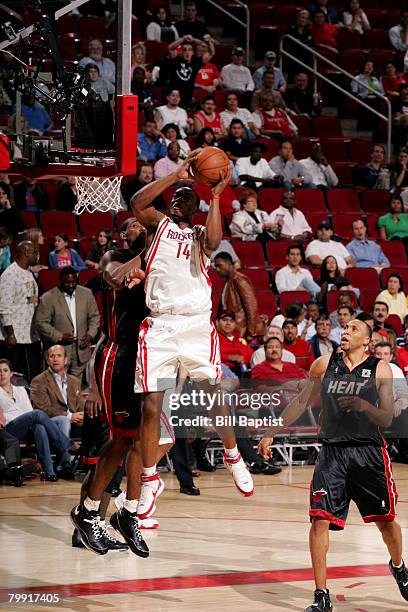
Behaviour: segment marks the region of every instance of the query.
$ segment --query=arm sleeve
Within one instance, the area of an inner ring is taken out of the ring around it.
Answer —
[[[238,290],[245,314],[248,333],[253,336],[255,335],[259,317],[257,300],[249,279],[242,279],[237,286]]]
[[[275,279],[275,283],[279,294],[287,290],[286,285],[286,279],[283,270],[279,270],[276,274]]]
[[[50,416],[52,412],[51,407],[51,401],[42,377],[41,375],[34,378],[31,383],[30,390],[30,395],[34,406],[44,411]]]
[[[56,329],[51,323],[53,317],[54,309],[52,304],[50,295],[44,294],[40,300],[40,302],[35,314],[35,324],[41,336],[54,343],[57,343],[60,339],[62,332]]]
[[[11,274],[4,275],[4,272],[0,279],[0,322],[3,327],[12,325],[12,305],[14,301],[15,283]]]
[[[334,171],[330,165],[328,165],[328,166],[324,168],[324,173],[329,186],[333,187],[337,186],[338,182],[338,178]]]
[[[255,113],[252,113],[252,120],[256,127],[259,129],[262,127],[262,123],[263,124],[261,115],[257,112],[253,112]]]

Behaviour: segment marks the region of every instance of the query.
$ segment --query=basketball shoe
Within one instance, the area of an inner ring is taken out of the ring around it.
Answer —
[[[86,548],[98,554],[103,555],[109,551],[109,546],[108,541],[101,526],[101,520],[97,511],[88,511],[83,505],[78,505],[72,509],[70,514],[72,522],[79,532],[82,541]]]
[[[306,608],[304,612],[331,612],[333,609],[332,604],[330,598],[329,589],[324,590],[318,589],[314,593],[314,601],[311,605]]]
[[[164,483],[160,478],[157,472],[152,476],[141,475],[141,483],[142,483],[139,500],[137,508],[137,514],[140,519],[144,519],[150,517],[156,511],[156,499],[161,494],[164,489]]]
[[[403,561],[401,568],[395,568],[390,559],[389,566],[390,570],[396,581],[399,588],[401,594],[404,599],[408,601],[408,572]]]
[[[145,519],[141,519],[138,515],[138,523],[139,529],[158,529],[159,525],[158,521],[150,517]],[[118,510],[121,510],[124,506],[126,498],[126,491],[123,491],[115,498],[114,503]]]
[[[123,507],[121,510],[113,514],[110,519],[110,523],[114,529],[122,535],[132,552],[141,557],[149,557],[149,549],[143,538],[139,529],[137,515],[136,513],[131,513]]]
[[[231,473],[235,484],[240,493],[246,497],[252,496],[254,492],[254,487],[252,478],[244,462],[240,453],[238,453],[237,457],[231,458],[224,454],[223,459],[224,465]]]
[[[129,550],[129,546],[125,543],[120,541],[115,538],[109,532],[113,529],[111,525],[105,522],[105,520],[101,520],[101,528],[107,540],[108,544],[109,551],[121,552]]]

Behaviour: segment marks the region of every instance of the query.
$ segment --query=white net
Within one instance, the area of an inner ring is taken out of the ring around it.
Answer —
[[[89,176],[77,176],[77,203],[74,209],[74,213],[79,215],[85,212],[117,212],[122,209],[120,188],[122,179],[122,176],[104,178]]]

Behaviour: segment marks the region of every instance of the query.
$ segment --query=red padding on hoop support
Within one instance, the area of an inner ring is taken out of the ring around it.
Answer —
[[[121,175],[136,174],[137,143],[138,121],[138,98],[134,95],[118,95],[116,98],[116,139],[117,161],[117,173]]]
[[[7,171],[10,167],[10,142],[8,137],[4,134],[0,133],[0,171]]]

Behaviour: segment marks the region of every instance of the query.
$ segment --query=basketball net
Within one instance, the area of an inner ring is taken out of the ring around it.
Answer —
[[[77,176],[77,202],[74,209],[74,213],[79,215],[85,212],[117,212],[123,209],[121,201],[121,193],[120,191],[122,176],[104,178],[89,176]]]

